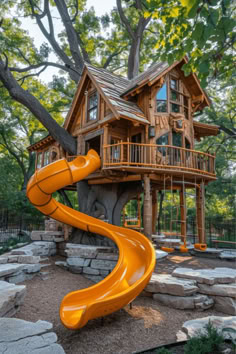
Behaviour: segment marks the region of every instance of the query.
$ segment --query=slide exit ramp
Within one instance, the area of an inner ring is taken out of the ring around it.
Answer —
[[[88,288],[68,293],[62,301],[60,308],[60,317],[64,326],[70,329],[78,329],[84,327],[89,320],[99,317],[107,315],[120,309],[135,299],[145,287],[149,281],[155,266],[155,251],[150,241],[142,234],[132,230],[112,225],[79,212],[60,203],[52,197],[52,193],[68,185],[78,182],[99,168],[101,163],[98,155],[94,150],[90,150],[86,156],[79,156],[69,163],[66,159],[58,160],[36,171],[29,181],[27,188],[27,196],[31,203],[40,211],[44,214],[61,222],[83,230],[98,234],[107,237],[115,242],[119,250],[119,259],[113,271],[102,281]]]

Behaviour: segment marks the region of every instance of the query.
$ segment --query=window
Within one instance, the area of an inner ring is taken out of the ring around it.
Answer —
[[[42,153],[41,152],[37,154],[37,169],[40,168],[41,168],[42,162]]]
[[[93,121],[97,119],[97,115],[98,101],[98,97],[97,92],[95,92],[89,96],[88,99],[88,104],[87,117],[87,121]]]
[[[46,150],[44,153],[44,166],[48,165],[49,163],[49,158],[50,154],[49,156],[49,150]]]
[[[167,87],[166,82],[159,90],[156,96],[157,106],[157,112],[167,112]]]
[[[163,145],[163,146],[163,147],[159,147],[158,146],[158,151],[164,156],[166,156],[167,151],[165,150],[168,148],[164,147],[164,145],[165,146],[168,145],[168,133],[167,133],[163,135],[156,140],[156,144],[159,145]]]
[[[170,77],[170,111],[176,113],[180,113],[180,99],[181,99],[179,91],[179,80],[175,78]]]
[[[189,97],[186,90],[185,90],[184,86],[178,78],[171,76],[167,76],[166,81],[162,87],[158,91],[156,95],[156,111],[162,113],[179,113],[184,114],[186,119],[190,118],[189,117]]]
[[[174,131],[172,131],[172,144],[173,146],[182,147],[182,134],[178,133],[177,133]]]
[[[173,78],[171,78],[170,81],[170,85],[171,89],[178,90],[178,80]]]

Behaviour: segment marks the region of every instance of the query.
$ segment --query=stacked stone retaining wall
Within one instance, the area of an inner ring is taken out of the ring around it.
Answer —
[[[218,311],[235,316],[236,314],[236,270],[231,268],[219,268],[212,269],[201,269],[196,270],[188,268],[176,268],[171,275],[161,274],[153,274],[153,275],[149,283],[145,289],[145,295],[154,297],[152,298],[167,306],[179,309],[194,309],[200,311],[207,309],[213,306]]]
[[[66,262],[56,262],[57,265],[66,267],[72,272],[82,274],[87,278],[95,282],[98,282],[105,278],[114,268],[117,264],[118,256],[117,250],[111,247],[79,245],[68,243],[64,245],[60,245],[59,250],[67,256]]]

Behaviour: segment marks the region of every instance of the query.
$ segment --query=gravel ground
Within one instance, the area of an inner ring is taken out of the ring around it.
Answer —
[[[53,323],[53,328],[58,337],[58,343],[62,345],[67,354],[120,354],[128,354],[176,340],[176,332],[181,329],[182,324],[188,320],[213,315],[228,316],[214,310],[209,310],[202,312],[177,310],[162,306],[152,299],[147,297],[139,296],[133,303],[132,310],[129,305],[117,312],[108,316],[103,319],[97,319],[89,321],[85,327],[77,331],[72,331],[67,329],[61,324],[59,314],[59,308],[61,300],[68,292],[88,287],[94,284],[79,274],[73,274],[54,265],[55,261],[65,260],[61,257],[56,256],[49,259],[46,263],[52,264],[42,269],[43,272],[48,272],[48,279],[43,280],[40,276],[36,276],[33,280],[23,282],[27,287],[27,291],[24,303],[15,317],[30,321],[45,320]],[[157,263],[155,273],[171,273],[176,267],[207,268],[223,267],[236,268],[236,264],[232,262],[187,256],[169,255],[168,258]]]

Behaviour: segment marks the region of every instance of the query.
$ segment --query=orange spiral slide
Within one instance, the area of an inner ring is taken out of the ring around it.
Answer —
[[[86,156],[79,156],[69,163],[66,159],[58,160],[36,171],[29,181],[27,188],[27,196],[32,204],[44,214],[64,223],[86,231],[99,234],[109,238],[115,242],[119,250],[119,259],[113,271],[102,281],[88,288],[68,293],[62,301],[60,308],[60,318],[65,327],[72,329],[79,329],[86,325],[88,320],[107,315],[120,309],[134,300],[145,287],[149,281],[155,266],[155,251],[150,241],[143,235],[133,230],[123,228],[106,223],[102,221],[79,212],[64,205],[52,198],[52,193],[70,184],[78,182],[100,167],[100,159],[98,155],[94,150],[90,150]]]

